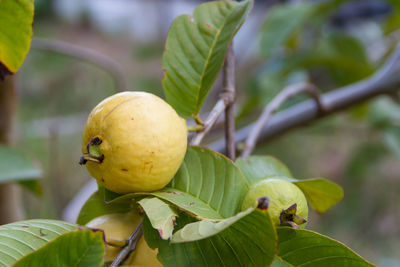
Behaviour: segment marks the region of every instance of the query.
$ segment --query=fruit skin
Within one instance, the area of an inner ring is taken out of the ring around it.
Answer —
[[[280,179],[271,178],[267,179],[261,180],[253,184],[248,191],[242,204],[242,210],[257,206],[257,199],[261,197],[268,196],[269,198],[269,203],[268,212],[272,220],[275,225],[280,225],[280,215],[282,211],[287,209],[294,204],[297,203],[297,215],[298,215],[307,220],[308,214],[308,210],[307,201],[302,191],[294,184],[288,181]],[[306,223],[299,225],[300,228],[304,228]]]
[[[101,163],[87,161],[86,166],[91,175],[106,188],[119,194],[144,191],[153,191],[163,188],[171,180],[183,161],[187,146],[187,133],[186,121],[178,116],[174,109],[162,99],[150,93],[136,91],[119,93],[105,99],[94,108],[90,114],[83,133],[82,144],[82,153],[88,153],[87,145],[97,137],[101,140],[99,149],[104,158]]]
[[[98,217],[89,222],[86,226],[92,228],[101,229],[104,231],[106,240],[123,241],[129,237],[135,229],[141,220],[141,217],[136,210],[135,210],[125,214],[109,214]],[[157,251],[150,248],[142,236],[139,241],[135,250],[124,264],[127,265],[131,265],[139,267],[162,267],[163,265],[157,260]],[[106,245],[104,260],[105,262],[109,261],[113,261],[120,251],[120,248]]]

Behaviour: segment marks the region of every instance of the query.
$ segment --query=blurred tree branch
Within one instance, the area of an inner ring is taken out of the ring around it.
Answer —
[[[325,110],[323,113],[319,112],[318,104],[313,100],[304,101],[272,116],[268,123],[263,127],[258,142],[268,141],[274,137],[281,135],[297,127],[303,126],[315,120],[338,112],[372,98],[381,95],[389,94],[400,89],[400,77],[399,73],[400,69],[399,63],[400,59],[400,44],[389,58],[375,74],[364,80],[332,91],[321,95],[320,100],[324,105]],[[235,143],[243,142],[256,124],[252,123],[236,132]],[[210,149],[221,152],[224,150],[224,140],[221,139],[209,144]]]
[[[15,114],[17,95],[14,83],[14,78],[13,74],[5,77],[3,81],[0,80],[0,144],[10,144],[12,141],[12,131]],[[22,213],[20,195],[20,189],[18,185],[14,184],[0,184],[0,225],[8,223],[22,219]]]
[[[62,41],[56,40],[37,38],[33,38],[31,46],[34,49],[54,52],[73,57],[77,59],[82,60],[95,65],[101,68],[110,73],[117,87],[118,91],[123,91],[127,90],[127,82],[126,77],[120,64],[105,55],[90,49]]]

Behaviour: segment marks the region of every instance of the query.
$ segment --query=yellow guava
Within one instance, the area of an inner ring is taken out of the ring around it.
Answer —
[[[170,182],[180,166],[186,153],[188,133],[185,120],[179,116],[172,107],[160,98],[152,94],[144,92],[121,92],[105,99],[94,108],[90,114],[83,133],[82,144],[82,150],[83,154],[80,163],[86,165],[90,174],[106,188],[119,194],[144,191],[152,191],[160,189]]]
[[[259,198],[267,196],[269,199],[268,212],[272,220],[275,225],[289,225],[303,228],[305,227],[308,214],[307,200],[302,191],[294,184],[288,181],[274,178],[261,180],[253,184],[248,191],[242,204],[242,210],[257,206],[257,201]]]
[[[136,210],[123,214],[109,214],[98,217],[89,222],[86,226],[92,228],[104,230],[106,241],[110,243],[123,243],[132,233],[140,222],[141,217]],[[162,267],[163,265],[157,260],[157,251],[150,248],[142,236],[138,242],[135,251],[133,252],[125,263],[125,265],[131,265],[139,267]],[[120,248],[109,245],[106,245],[104,260],[105,262],[114,260],[120,251]]]

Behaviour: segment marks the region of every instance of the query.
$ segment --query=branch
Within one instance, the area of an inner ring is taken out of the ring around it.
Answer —
[[[143,222],[141,221],[133,232],[128,239],[126,245],[120,252],[110,266],[111,267],[116,267],[122,262],[126,260],[129,256],[136,248],[136,246],[143,233],[143,228],[142,224]]]
[[[116,86],[119,91],[125,91],[127,88],[127,82],[122,67],[116,62],[112,59],[102,54],[91,49],[86,48],[65,42],[57,40],[46,39],[38,38],[33,38],[31,45],[31,48],[45,51],[49,51],[58,53],[79,59],[95,65],[100,67],[111,74]]]
[[[231,160],[235,161],[236,156],[235,137],[235,117],[234,110],[235,88],[235,59],[233,49],[233,44],[232,42],[228,49],[223,70],[223,80],[224,94],[226,94],[228,99],[230,100],[226,108],[225,113],[225,134],[226,150],[226,154]]]
[[[355,105],[379,95],[389,94],[396,90],[400,90],[400,75],[396,72],[400,71],[399,65],[400,55],[400,47],[399,45],[390,57],[376,73],[369,78],[364,80],[335,90],[322,95],[320,99],[326,109],[324,113],[318,112],[318,107],[314,100],[309,100],[296,105],[272,116],[270,121],[262,129],[259,140],[260,142],[267,141],[292,129],[306,124],[322,117],[330,115]],[[254,123],[243,128],[236,132],[236,142],[243,142],[249,134],[254,125]],[[221,152],[224,148],[224,144],[223,140],[219,140],[208,146],[213,150]]]
[[[274,113],[278,110],[281,105],[289,99],[298,94],[302,93],[306,93],[314,99],[317,104],[319,111],[325,111],[325,108],[322,103],[320,97],[319,91],[314,85],[305,83],[300,83],[289,86],[285,88],[268,104],[259,118],[255,123],[250,133],[245,142],[245,148],[242,153],[241,157],[245,158],[251,154],[262,131],[264,127]]]

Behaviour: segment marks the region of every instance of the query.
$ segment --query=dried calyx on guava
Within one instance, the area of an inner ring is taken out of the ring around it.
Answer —
[[[245,210],[251,207],[257,207],[264,210],[267,210],[272,220],[275,225],[284,225],[291,226],[295,228],[304,228],[306,224],[308,216],[308,210],[307,201],[302,191],[294,184],[286,180],[274,178],[267,178],[269,179],[264,179],[257,182],[252,185],[246,195],[242,205],[242,210]]]
[[[185,156],[187,145],[187,133],[186,121],[180,117],[170,105],[160,98],[150,93],[136,91],[119,93],[105,99],[94,108],[90,114],[84,129],[82,140],[82,156],[79,164],[85,164],[90,174],[108,190],[122,194],[135,192],[159,190],[169,183],[179,168]]]
[[[117,256],[129,237],[136,228],[142,219],[137,210],[132,210],[131,212],[125,213],[120,213],[104,215],[96,218],[87,223],[86,226],[91,228],[103,230],[104,232],[106,244],[104,259],[105,262],[113,261]],[[155,266],[153,267],[164,266],[157,260],[157,250],[151,249],[147,244],[143,236],[142,236],[137,243],[135,250],[125,262],[126,265],[141,266]]]

